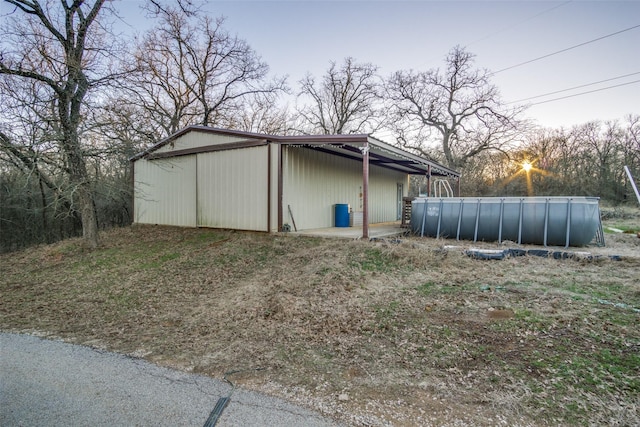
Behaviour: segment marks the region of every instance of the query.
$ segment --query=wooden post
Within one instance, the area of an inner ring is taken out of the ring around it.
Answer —
[[[431,165],[427,165],[427,176],[426,174],[427,181],[426,196],[429,197],[430,197],[431,193],[430,194],[431,182]]]
[[[363,225],[362,238],[367,239],[369,238],[369,223],[368,200],[369,176],[369,146],[367,141],[364,146],[360,148],[363,156]]]

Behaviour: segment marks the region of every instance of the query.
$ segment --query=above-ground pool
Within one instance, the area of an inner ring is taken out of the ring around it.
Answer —
[[[587,245],[593,240],[601,225],[600,221],[599,198],[593,197],[493,197],[467,198],[418,198],[412,201],[411,222],[412,232],[421,236],[452,238],[479,241],[511,241],[524,244],[579,246]]]

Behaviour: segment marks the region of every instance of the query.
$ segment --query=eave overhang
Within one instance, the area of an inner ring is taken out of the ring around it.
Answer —
[[[428,159],[416,155],[386,143],[366,134],[322,135],[278,136],[200,126],[190,126],[168,137],[142,152],[130,158],[132,162],[142,158],[153,159],[165,158],[200,153],[253,147],[272,143],[295,147],[303,147],[359,161],[363,160],[363,150],[368,150],[370,164],[404,173],[416,175],[426,175],[459,178],[460,173]],[[158,149],[172,142],[188,132],[199,132],[238,137],[237,142],[180,150],[169,152],[155,153]]]

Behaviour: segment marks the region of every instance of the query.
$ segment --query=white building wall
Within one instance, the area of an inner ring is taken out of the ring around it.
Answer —
[[[268,146],[248,148],[197,154],[197,164],[198,226],[217,228],[225,228],[245,230],[268,231],[267,219],[268,215]]]
[[[298,230],[331,227],[335,224],[335,204],[349,204],[352,211],[362,211],[362,162],[305,148],[286,146],[283,151],[283,222],[293,226],[289,205]],[[369,188],[369,223],[396,221],[397,191],[397,183],[403,184],[405,193],[408,186],[408,175],[372,165],[370,169]]]
[[[153,160],[140,159],[135,162],[134,171],[134,222],[148,224],[158,224],[196,227],[196,199],[195,184],[196,168],[195,155],[174,158]]]

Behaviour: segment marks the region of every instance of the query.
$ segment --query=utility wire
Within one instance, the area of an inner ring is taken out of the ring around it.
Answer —
[[[585,84],[564,89],[546,93],[521,99],[514,101],[508,102],[505,104],[510,104],[522,102],[534,99],[556,94],[573,90],[598,84],[615,80],[635,75],[640,74],[640,71],[620,76],[607,79]]]
[[[490,38],[505,31],[507,31],[517,27],[542,15],[573,2],[573,0],[570,0],[544,10],[534,15],[517,22],[509,26],[503,28],[478,39],[465,45],[467,47]]]
[[[560,100],[574,97],[592,93],[606,90],[632,84],[639,83],[640,79],[633,81],[624,83],[603,88],[593,90],[579,93],[565,96],[548,100],[538,102],[529,104],[529,106],[532,106],[546,103]]]
[[[640,27],[640,24],[634,26],[594,39],[573,46],[551,53],[520,63],[510,66],[494,72],[491,74],[493,75],[524,65],[555,55],[601,40],[620,34],[624,32],[632,30]]]
[[[514,24],[493,32],[485,35],[480,38],[468,43],[462,45],[466,48],[477,43],[481,42],[505,31],[512,30],[510,29],[518,27],[524,23],[530,21],[542,15],[573,2],[575,0],[568,0],[558,5],[551,7],[540,12],[532,16],[530,16]],[[441,58],[433,57],[428,60],[422,62],[424,65]]]

